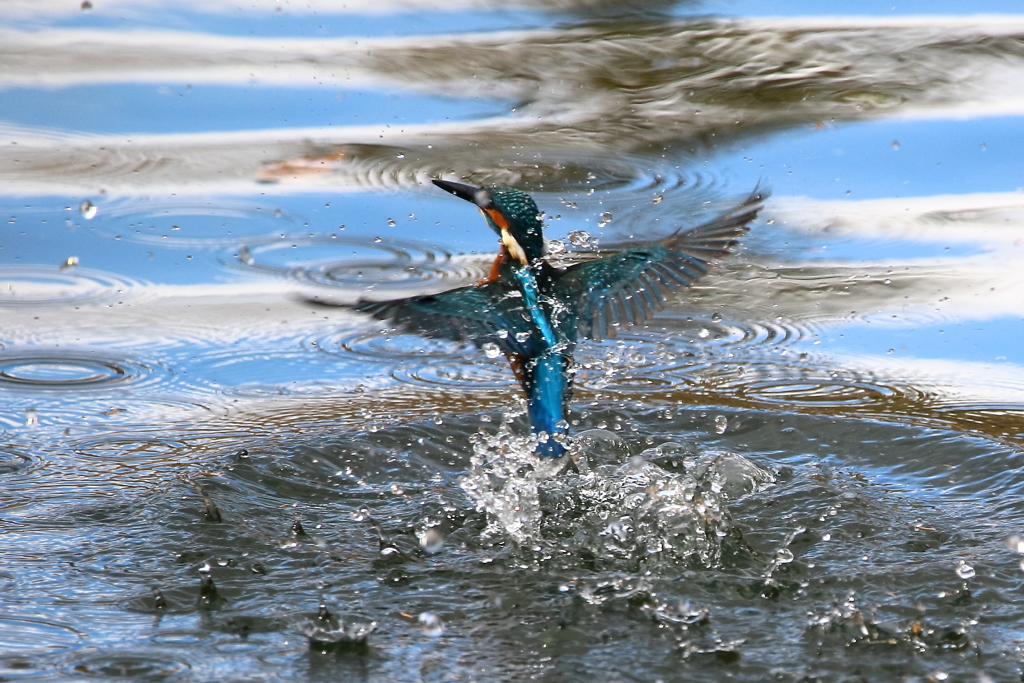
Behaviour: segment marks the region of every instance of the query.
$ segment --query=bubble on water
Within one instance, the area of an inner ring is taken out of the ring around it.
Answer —
[[[968,580],[976,576],[976,569],[969,563],[963,560],[962,560],[957,563],[955,570],[958,577],[964,580]]]
[[[430,612],[424,612],[419,614],[417,619],[423,629],[424,634],[430,637],[438,637],[443,635],[445,628],[444,623],[438,615]]]
[[[97,215],[98,209],[90,200],[84,200],[79,207],[79,212],[85,219],[90,220]]]
[[[387,225],[390,227],[395,227],[396,223],[392,218],[388,218],[387,221]]]
[[[726,417],[722,415],[715,416],[715,430],[717,434],[724,434],[726,430],[728,425],[728,421]]]
[[[419,537],[420,546],[426,553],[432,555],[440,552],[443,547],[445,540],[444,536],[438,529],[431,527],[423,531]]]
[[[496,358],[501,355],[501,351],[500,347],[496,344],[492,342],[488,342],[483,344],[481,348],[485,354],[489,358]]]
[[[568,233],[567,238],[572,245],[577,247],[586,248],[593,246],[594,242],[592,237],[588,232],[580,230],[573,230]]]

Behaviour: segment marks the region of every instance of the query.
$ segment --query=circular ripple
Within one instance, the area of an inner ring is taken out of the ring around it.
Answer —
[[[369,289],[376,291],[411,289],[422,291],[425,286],[435,285],[453,288],[472,282],[484,276],[487,265],[479,258],[454,258],[451,254],[432,245],[404,240],[353,236],[332,235],[318,236],[284,237],[241,245],[235,258],[238,266],[264,273],[291,278],[305,284],[352,290],[363,294]]]
[[[714,368],[704,384],[717,391],[732,391],[746,398],[772,405],[814,407],[846,407],[875,404],[897,398],[918,399],[920,392],[912,387],[882,383],[878,378],[866,374],[781,363],[755,363],[738,365],[733,368]],[[729,374],[715,376],[723,369]]]
[[[466,353],[459,353],[456,345],[411,334],[400,334],[369,333],[359,334],[329,335],[310,340],[306,343],[322,352],[334,355],[353,356],[378,360],[397,361],[422,360],[426,358],[444,360],[465,357]]]
[[[0,652],[15,653],[22,654],[43,653],[76,645],[82,639],[82,634],[70,626],[38,619],[0,614]]]
[[[467,362],[461,364],[437,363],[397,368],[390,373],[396,380],[418,385],[481,389],[488,388],[505,388],[515,385],[516,381],[510,369],[506,366],[482,362]]]
[[[456,176],[475,185],[517,187],[530,192],[587,192],[591,191],[644,192],[681,186],[709,185],[706,175],[690,166],[684,171],[662,162],[641,158],[557,154],[549,150],[524,152],[510,157],[503,150],[499,158],[489,156],[482,148],[406,149],[383,145],[349,145],[324,151],[322,155],[304,157],[265,166],[258,172],[258,179],[267,182],[286,182],[293,179],[329,175],[333,178],[343,178],[346,184],[388,190],[428,185],[433,178]]]
[[[188,664],[172,660],[160,659],[129,653],[120,654],[102,655],[76,661],[66,665],[69,672],[94,676],[127,678],[134,680],[157,680],[174,675],[192,668]]]
[[[22,469],[32,462],[32,458],[26,454],[21,452],[4,448],[0,450],[0,474],[5,474],[14,472]]]
[[[789,320],[769,322],[743,320],[739,321],[661,316],[654,324],[663,323],[666,329],[665,333],[686,343],[700,347],[751,347],[766,346],[775,347],[787,345],[816,336],[814,330],[804,324]]]
[[[201,249],[234,248],[238,243],[240,234],[262,232],[272,228],[296,227],[302,224],[296,217],[272,208],[245,202],[233,201],[220,198],[215,203],[206,201],[198,202],[188,198],[158,199],[146,197],[127,197],[109,201],[104,205],[103,214],[106,219],[106,227],[99,233],[107,237],[163,247]]]
[[[101,271],[76,267],[63,270],[56,266],[51,267],[38,265],[16,266],[6,265],[0,273],[0,307],[27,307],[92,304],[124,301],[130,295],[132,290],[140,287],[142,283],[121,276]]]
[[[118,459],[136,460],[154,458],[163,460],[170,458],[186,449],[185,443],[179,442],[167,441],[156,439],[147,439],[129,436],[113,436],[111,437],[99,437],[75,440],[68,445],[73,453],[78,455],[105,460]]]
[[[124,359],[116,359],[94,355],[60,354],[51,352],[42,354],[0,354],[0,385],[31,389],[92,389],[138,383],[153,375],[153,369],[146,365]]]

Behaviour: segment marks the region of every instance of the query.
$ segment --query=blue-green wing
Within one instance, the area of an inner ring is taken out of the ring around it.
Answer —
[[[503,287],[495,282],[461,288],[433,295],[425,295],[396,300],[378,302],[364,301],[357,303],[354,310],[369,314],[404,331],[432,338],[464,343],[472,343],[479,348],[488,342],[493,342],[504,351],[521,355],[529,355],[528,343],[535,341],[529,315],[518,292]]]
[[[554,285],[554,297],[565,305],[565,311],[559,316],[561,325],[575,325],[577,336],[599,341],[605,338],[614,338],[620,328],[642,323],[663,308],[666,295],[693,284],[706,274],[712,262],[731,253],[739,238],[748,231],[748,223],[755,218],[763,200],[763,195],[755,192],[738,206],[709,222],[684,231],[680,231],[657,243],[631,249],[615,255],[574,265],[558,275]]]

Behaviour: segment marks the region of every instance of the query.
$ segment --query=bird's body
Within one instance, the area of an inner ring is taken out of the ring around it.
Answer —
[[[508,188],[484,189],[436,179],[434,184],[477,205],[501,241],[500,252],[487,278],[476,284],[437,294],[380,302],[359,302],[356,309],[423,336],[497,347],[505,354],[527,398],[529,420],[537,439],[537,452],[544,457],[561,457],[566,451],[563,439],[568,429],[565,411],[571,392],[574,349],[580,338],[598,340],[614,337],[621,327],[640,324],[663,307],[666,294],[691,285],[706,273],[710,262],[729,253],[758,211],[762,196],[755,193],[736,208],[711,221],[656,242],[560,269],[544,260],[543,225],[536,205],[527,193]]]

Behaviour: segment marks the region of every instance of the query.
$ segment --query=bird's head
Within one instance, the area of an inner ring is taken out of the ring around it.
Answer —
[[[513,188],[484,188],[448,181],[435,179],[432,183],[448,192],[477,205],[489,225],[496,233],[512,257],[523,265],[532,264],[542,258],[544,250],[543,225],[537,205],[527,193]]]

